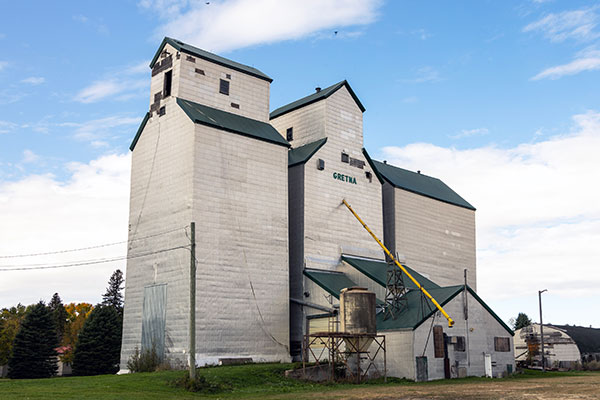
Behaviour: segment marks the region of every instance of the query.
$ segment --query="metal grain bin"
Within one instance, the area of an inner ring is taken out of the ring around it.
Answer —
[[[376,297],[374,293],[369,291],[365,288],[357,287],[342,289],[340,296],[340,304],[341,332],[350,334],[369,335],[376,335]],[[346,349],[351,352],[360,351],[366,351],[372,342],[372,338],[366,336],[359,339],[346,339]]]

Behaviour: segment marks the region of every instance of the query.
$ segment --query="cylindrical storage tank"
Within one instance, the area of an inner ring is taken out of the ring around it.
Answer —
[[[341,290],[340,299],[340,304],[341,332],[353,334],[367,334],[376,335],[376,298],[375,294],[362,287],[352,287]],[[349,339],[346,340],[346,349],[351,352],[360,351],[366,351],[374,339],[366,337],[359,340]]]

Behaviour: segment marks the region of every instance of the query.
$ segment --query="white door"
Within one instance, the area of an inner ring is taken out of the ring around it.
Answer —
[[[488,377],[492,378],[493,377],[492,370],[492,361],[491,354],[484,354],[485,360],[485,376]]]

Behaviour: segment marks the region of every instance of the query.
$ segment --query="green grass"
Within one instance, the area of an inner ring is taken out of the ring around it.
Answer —
[[[0,379],[0,398],[5,399],[187,399],[210,398],[257,398],[273,395],[283,395],[287,393],[319,393],[355,387],[351,384],[321,384],[304,382],[284,377],[284,371],[293,368],[295,364],[254,364],[235,366],[202,368],[197,371],[210,382],[223,385],[228,390],[215,394],[191,393],[179,388],[174,387],[168,384],[188,372],[182,371],[168,371],[152,373],[141,373],[125,375],[108,375],[88,377],[73,377],[27,380],[16,380]],[[438,385],[457,384],[490,380],[485,378],[470,378],[420,383],[391,378],[386,385],[381,380],[368,383],[369,386],[390,385]],[[521,379],[563,376],[575,376],[593,374],[589,372],[555,372],[527,371],[506,379]]]

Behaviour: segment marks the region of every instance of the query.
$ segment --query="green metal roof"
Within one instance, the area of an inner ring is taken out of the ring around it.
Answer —
[[[408,305],[397,315],[395,319],[392,318],[384,319],[384,313],[377,314],[376,319],[378,330],[416,329],[437,311],[436,306],[418,290],[408,291],[405,297]],[[465,289],[463,285],[443,287],[428,289],[428,291],[442,307]]]
[[[153,58],[150,64],[150,68],[153,68],[161,53],[165,45],[169,44],[179,51],[183,53],[195,56],[206,60],[232,69],[270,82],[272,82],[272,78],[255,68],[235,62],[206,51],[172,38],[165,37]]]
[[[290,149],[288,153],[288,168],[299,164],[303,164],[307,162],[326,142],[328,138],[324,138],[299,147]]]
[[[133,151],[145,127],[150,117],[150,113],[147,112],[142,121],[131,144],[129,148],[132,152]]]
[[[324,290],[339,300],[341,289],[358,286],[348,276],[343,273],[320,270],[305,269],[303,273]]]
[[[227,131],[249,137],[279,145],[289,147],[290,145],[270,124],[220,110],[179,98],[176,99],[177,103],[192,121],[196,123]]]
[[[270,119],[273,119],[292,111],[313,103],[327,98],[341,88],[345,86],[361,111],[365,111],[364,107],[346,80],[335,84],[291,103],[276,109],[270,113]]]
[[[439,179],[422,174],[413,172],[381,162],[373,160],[372,166],[382,178],[394,186],[401,189],[465,208],[475,210],[473,206],[465,200]]]
[[[351,257],[350,256],[342,255],[342,260],[349,264],[368,277],[385,288],[387,284],[387,276],[388,264],[384,261]],[[425,289],[439,288],[441,287],[412,269],[404,265],[407,270]],[[412,289],[417,289],[417,286],[402,272],[404,283],[407,288]]]

